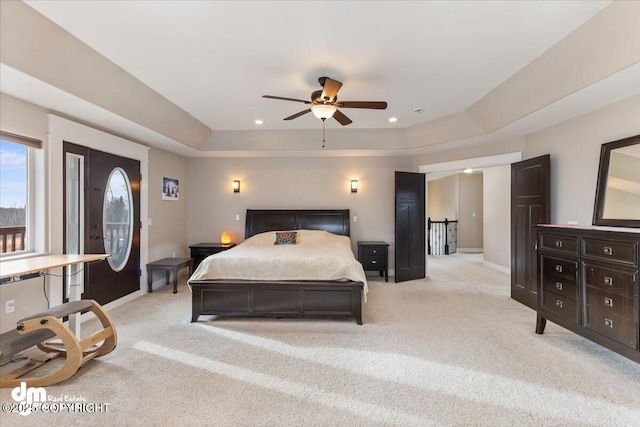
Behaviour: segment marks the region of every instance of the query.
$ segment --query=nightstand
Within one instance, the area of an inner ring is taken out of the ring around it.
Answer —
[[[207,257],[214,254],[224,251],[233,247],[237,244],[235,243],[224,244],[220,243],[200,243],[189,246],[191,258],[193,258],[194,262],[193,270],[197,269],[198,265]]]
[[[363,270],[375,270],[380,272],[380,276],[384,276],[387,283],[388,281],[388,250],[389,244],[383,241],[357,241],[358,251],[358,260],[363,266]]]

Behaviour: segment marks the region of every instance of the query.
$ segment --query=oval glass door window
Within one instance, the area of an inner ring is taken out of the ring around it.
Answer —
[[[110,254],[107,259],[109,264],[114,271],[120,271],[125,267],[131,251],[133,234],[133,220],[132,197],[130,182],[126,173],[122,168],[114,168],[108,179],[104,195],[103,212],[103,230],[105,253]]]

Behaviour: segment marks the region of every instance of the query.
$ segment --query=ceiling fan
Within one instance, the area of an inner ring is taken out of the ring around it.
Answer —
[[[337,108],[379,109],[383,110],[387,108],[387,102],[359,101],[338,101],[337,97],[337,93],[342,86],[342,82],[325,77],[320,77],[318,81],[322,87],[322,90],[316,90],[311,95],[311,101],[291,98],[267,95],[263,95],[263,98],[300,102],[306,104],[311,104],[310,108],[285,118],[283,120],[292,120],[313,111],[315,116],[324,122],[327,119],[333,117],[343,126],[353,122]]]

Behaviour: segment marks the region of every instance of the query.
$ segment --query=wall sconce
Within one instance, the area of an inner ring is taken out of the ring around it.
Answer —
[[[239,193],[240,191],[240,181],[238,180],[234,180],[232,186],[234,194],[235,193]]]
[[[357,193],[358,189],[358,181],[356,180],[351,180],[351,192],[353,193]]]
[[[232,240],[232,238],[230,232],[226,231],[224,231],[221,235],[220,240],[221,244],[226,245],[230,244]]]

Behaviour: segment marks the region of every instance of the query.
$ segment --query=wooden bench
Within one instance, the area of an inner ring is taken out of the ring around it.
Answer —
[[[27,317],[19,321],[16,328],[0,335],[0,356],[12,356],[36,345],[45,354],[30,360],[23,366],[0,377],[0,388],[7,388],[19,386],[22,381],[29,387],[45,386],[58,383],[67,379],[76,373],[78,369],[91,359],[110,353],[115,347],[117,343],[117,334],[110,316],[98,303],[92,300],[81,300],[62,304],[38,314]],[[60,319],[75,313],[93,312],[102,324],[101,330],[80,341]],[[37,377],[20,378],[58,356],[66,356],[66,361],[58,370],[50,374]],[[57,338],[62,341],[61,345],[47,343],[53,338]]]

